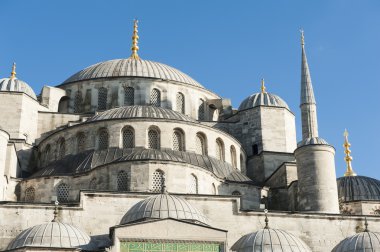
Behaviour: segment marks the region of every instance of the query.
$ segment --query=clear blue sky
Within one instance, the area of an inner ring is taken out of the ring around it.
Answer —
[[[178,68],[223,97],[230,98],[235,108],[248,95],[259,90],[259,79],[265,77],[267,85],[267,90],[280,96],[287,102],[297,118],[298,141],[301,135],[300,130],[299,96],[300,90],[300,47],[299,30],[301,26],[305,31],[306,47],[317,103],[320,135],[336,147],[336,159],[337,175],[341,176],[345,169],[343,149],[343,132],[345,128],[349,129],[352,146],[353,166],[357,174],[380,178],[380,166],[378,162],[380,135],[380,107],[379,103],[380,87],[380,1],[355,0],[286,1],[282,0],[256,1],[210,1],[203,0],[181,1],[177,0],[101,1],[97,0],[85,1],[71,0],[59,1],[43,0],[35,1],[1,0],[0,77],[9,76],[13,60],[17,62],[18,77],[27,82],[39,93],[43,85],[57,85],[79,70],[100,61],[118,58],[127,58],[129,54],[132,21],[136,16],[140,21],[140,56],[145,59],[161,62]]]

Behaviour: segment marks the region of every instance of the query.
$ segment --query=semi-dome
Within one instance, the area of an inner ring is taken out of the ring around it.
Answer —
[[[245,99],[243,101],[239,106],[239,110],[243,110],[253,108],[259,106],[284,107],[282,108],[284,108],[290,109],[289,108],[287,104],[283,99],[276,95],[271,93],[263,92],[259,92],[261,93],[256,93],[251,95]]]
[[[380,233],[366,231],[368,232],[361,232],[350,237],[348,237],[340,242],[332,251],[333,252],[358,252],[367,251],[376,252],[380,251]]]
[[[329,145],[329,143],[327,141],[320,137],[310,137],[312,138],[307,138],[299,142],[297,145],[299,147],[307,145]]]
[[[63,84],[92,79],[116,77],[141,77],[159,79],[178,82],[194,86],[203,88],[203,86],[193,79],[184,73],[174,68],[164,64],[147,60],[129,58],[127,59],[116,59],[98,63],[88,67],[78,72],[63,82]]]
[[[362,200],[373,200],[380,201],[380,181],[376,179],[364,176],[347,176],[345,177],[341,177],[337,179],[337,183],[339,199],[345,202],[355,201]]]
[[[91,239],[85,232],[78,228],[72,225],[67,224],[56,221],[34,226],[23,231],[8,245],[7,250],[17,249],[23,247],[67,248],[80,248],[87,251],[96,250],[96,246],[91,240]]]
[[[283,252],[287,251],[298,252],[311,252],[311,250],[303,241],[292,234],[282,230],[276,229],[265,228],[256,232],[250,233],[245,235],[238,240],[231,248],[232,251],[243,252]]]
[[[182,198],[167,193],[164,193],[152,196],[151,196],[141,201],[136,204],[125,214],[120,223],[121,224],[126,224],[134,222],[143,221],[149,219],[165,219],[170,218],[188,221],[203,224],[207,224],[207,219],[199,210],[192,206],[189,202]]]
[[[184,121],[191,122],[195,122],[195,120],[183,114],[170,109],[166,109],[161,107],[149,106],[124,106],[126,107],[121,107],[108,110],[97,114],[89,119],[87,121],[96,121],[118,119],[143,118],[147,118],[164,119]]]
[[[22,92],[28,95],[34,99],[36,100],[37,99],[36,95],[31,87],[25,82],[16,78],[3,78],[1,79],[0,80],[0,91],[5,91]]]

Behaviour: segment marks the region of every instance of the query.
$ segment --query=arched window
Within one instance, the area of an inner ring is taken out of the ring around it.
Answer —
[[[85,134],[82,132],[81,132],[77,134],[77,153],[83,152],[86,148],[86,141]]]
[[[175,129],[173,132],[173,150],[180,151],[185,151],[184,135],[183,131],[179,129]]]
[[[215,196],[217,193],[216,187],[214,183],[212,183],[212,187],[213,193]]]
[[[28,187],[25,191],[25,201],[28,202],[34,202],[35,198],[35,189],[32,187]]]
[[[134,132],[133,128],[129,127],[125,127],[122,132],[123,139],[123,148],[134,148]]]
[[[43,158],[44,162],[43,161],[44,165],[46,165],[50,162],[51,158],[51,149],[50,144],[47,144],[45,148],[44,155],[44,160]]]
[[[158,131],[159,130],[154,129],[150,129],[148,132],[148,148],[151,149],[160,149],[160,135]]]
[[[232,144],[230,148],[231,159],[231,163],[234,168],[237,168],[237,163],[236,150],[234,146]]]
[[[80,113],[82,112],[82,108],[83,102],[82,93],[81,91],[77,91],[74,98],[74,113]]]
[[[124,106],[130,106],[134,105],[134,88],[130,87],[125,87],[124,90]]]
[[[62,159],[65,155],[66,153],[66,145],[65,140],[64,138],[60,138],[58,142],[58,159]]]
[[[68,96],[63,96],[60,100],[58,106],[58,112],[61,113],[67,113],[68,111],[70,99]]]
[[[129,175],[128,173],[124,171],[120,171],[117,175],[117,190],[120,191],[127,191],[129,190],[128,183],[129,179]]]
[[[216,158],[223,161],[225,160],[224,157],[225,157],[224,152],[224,144],[223,142],[219,137],[216,141]]]
[[[241,193],[238,191],[234,191],[233,190],[232,195],[237,196],[241,196]]]
[[[203,99],[201,99],[199,100],[198,115],[198,120],[205,120],[205,103]]]
[[[161,105],[161,94],[159,90],[155,88],[153,89],[152,89],[150,97],[150,104],[153,106],[160,107]]]
[[[252,145],[252,151],[253,155],[257,155],[258,153],[258,146],[259,145],[256,144]]]
[[[188,193],[193,194],[197,194],[198,192],[198,181],[197,177],[193,174],[192,175],[191,173],[189,182],[188,187]]]
[[[183,94],[179,92],[178,92],[176,96],[176,111],[184,114],[185,112],[185,98]]]
[[[157,170],[153,173],[152,182],[152,191],[155,192],[159,193],[163,192],[163,188],[165,185],[165,180],[163,171],[159,170]]]
[[[58,184],[57,191],[57,198],[58,202],[68,202],[69,198],[69,186],[67,184],[63,183],[59,185]]]
[[[245,172],[245,162],[242,152],[240,155],[240,167],[242,172]]]
[[[107,149],[109,145],[109,135],[107,130],[106,129],[102,129],[99,131],[98,138],[98,149],[100,150]]]
[[[100,89],[99,87],[98,94],[98,110],[106,110],[107,106],[107,96],[108,90],[106,88],[102,87]]]
[[[92,178],[89,184],[89,189],[91,190],[95,190],[97,187],[97,179],[96,178]]]
[[[196,146],[195,150],[196,154],[205,155],[207,155],[207,144],[205,135],[201,133],[197,133],[196,138]]]

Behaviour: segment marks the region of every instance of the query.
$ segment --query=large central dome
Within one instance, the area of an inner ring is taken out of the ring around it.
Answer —
[[[184,73],[174,68],[164,64],[147,60],[127,58],[129,59],[116,59],[98,63],[88,67],[78,72],[63,82],[63,84],[85,80],[114,77],[140,77],[160,79],[165,80],[178,82],[194,86],[203,88],[203,86],[193,79]]]

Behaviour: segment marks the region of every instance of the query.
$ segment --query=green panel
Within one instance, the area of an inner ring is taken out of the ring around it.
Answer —
[[[221,251],[220,244],[212,243],[183,242],[159,241],[145,242],[129,241],[127,242],[121,242],[120,249],[121,252],[217,252]]]

